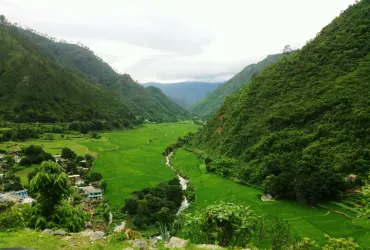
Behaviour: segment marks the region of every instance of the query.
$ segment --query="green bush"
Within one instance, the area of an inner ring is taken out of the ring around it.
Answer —
[[[245,247],[252,237],[257,224],[257,219],[255,213],[248,208],[242,205],[221,202],[196,211],[195,213],[186,215],[183,229],[185,236],[193,242],[196,243],[217,244],[224,247],[230,246],[233,247],[237,246],[241,247]]]

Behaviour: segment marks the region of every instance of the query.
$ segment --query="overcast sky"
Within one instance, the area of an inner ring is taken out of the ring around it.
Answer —
[[[140,82],[156,81],[163,82],[173,82],[189,80],[206,81],[225,81],[249,64],[257,62],[269,54],[280,53],[285,45],[290,44],[294,48],[300,48],[334,18],[349,6],[354,0],[213,0],[62,0],[0,0],[0,14],[4,14],[10,22],[17,22],[54,37],[72,42],[81,41],[121,73],[127,73]]]

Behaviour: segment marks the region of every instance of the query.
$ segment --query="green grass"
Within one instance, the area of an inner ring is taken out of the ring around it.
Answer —
[[[196,190],[196,201],[191,204],[189,211],[193,211],[197,208],[206,206],[217,201],[229,201],[238,203],[242,203],[249,206],[259,215],[270,214],[275,215],[287,220],[291,226],[294,235],[315,239],[318,243],[322,244],[325,242],[324,235],[327,234],[333,237],[353,237],[360,245],[368,247],[370,244],[370,221],[359,219],[349,219],[337,213],[330,213],[326,210],[302,205],[292,201],[283,201],[263,202],[256,196],[262,193],[261,190],[241,185],[213,174],[204,174],[199,166],[203,163],[196,155],[190,152],[180,149],[176,153],[172,160],[173,166],[188,177],[193,184]]]
[[[83,237],[77,235],[68,240],[60,240],[64,238],[63,236],[53,236],[35,231],[29,231],[21,230],[23,231],[11,232],[0,232],[0,248],[6,247],[7,248],[14,248],[19,247],[36,249],[41,250],[73,249],[80,250],[93,250],[104,249],[117,250],[122,249],[129,246],[129,243],[120,241],[113,237],[109,237],[92,242],[88,237]]]
[[[15,175],[20,177],[21,181],[21,183],[24,187],[24,185],[28,185],[28,174],[32,172],[38,167],[40,166],[38,165],[33,165],[29,167],[27,167],[19,171],[15,172]]]
[[[104,195],[105,198],[113,209],[120,209],[124,204],[125,198],[131,197],[131,192],[147,187],[153,186],[161,182],[167,181],[174,177],[174,173],[169,168],[165,166],[163,152],[168,145],[175,142],[179,136],[182,136],[191,131],[196,131],[198,126],[191,124],[174,124],[148,124],[141,128],[132,130],[112,132],[100,134],[104,137],[108,139],[104,142],[110,147],[117,147],[114,150],[100,151],[98,157],[94,163],[92,171],[101,173],[108,183],[107,189]],[[89,142],[80,142],[90,148],[88,149],[96,149],[98,147],[104,148],[101,141],[90,140]]]
[[[54,155],[57,154],[61,154],[61,151],[63,147],[68,147],[72,149],[73,151],[77,153],[77,155],[94,154],[94,152],[89,151],[87,147],[83,145],[79,144],[78,139],[72,138],[68,139],[56,139],[51,141],[49,140],[28,140],[24,142],[8,142],[0,143],[0,149],[4,149],[5,150],[10,151],[23,148],[32,145],[41,145],[44,150],[45,151]]]

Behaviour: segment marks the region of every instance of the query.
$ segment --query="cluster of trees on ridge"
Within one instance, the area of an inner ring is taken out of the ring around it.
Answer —
[[[237,93],[226,98],[225,102],[196,137],[193,143],[212,154],[236,158],[242,162],[239,176],[244,182],[265,187],[266,192],[278,197],[298,200],[305,203],[314,204],[321,200],[338,198],[340,191],[347,189],[346,177],[351,174],[356,175],[356,181],[360,184],[368,178],[370,161],[369,136],[370,109],[368,100],[370,77],[368,73],[369,63],[370,41],[370,1],[362,1],[351,6],[320,32],[317,36],[299,51],[292,53],[263,71]]]

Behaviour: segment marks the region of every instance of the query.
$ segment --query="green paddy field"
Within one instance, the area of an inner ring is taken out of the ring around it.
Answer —
[[[181,149],[176,152],[172,159],[172,165],[188,178],[193,184],[196,190],[196,201],[192,203],[189,209],[190,212],[199,207],[203,207],[218,201],[228,201],[236,203],[242,203],[251,207],[259,216],[271,214],[282,218],[288,221],[293,231],[294,235],[302,237],[309,237],[322,244],[326,241],[323,235],[327,234],[332,237],[353,237],[360,245],[366,249],[370,249],[370,221],[358,218],[350,219],[340,214],[332,212],[328,212],[328,210],[301,205],[292,201],[271,201],[265,202],[260,200],[257,195],[262,193],[261,190],[239,184],[216,175],[204,173],[202,166],[202,161],[193,153]]]
[[[166,166],[162,153],[167,146],[175,142],[179,137],[198,130],[198,125],[182,123],[170,124],[149,124],[137,129],[100,133],[102,139],[94,139],[85,137],[54,140],[55,141],[44,141],[36,140],[17,144],[13,143],[1,144],[2,148],[20,147],[32,144],[43,145],[45,151],[55,154],[59,153],[63,146],[70,147],[80,155],[89,154],[97,155],[93,167],[93,171],[101,173],[108,183],[108,187],[104,195],[114,212],[120,210],[124,203],[125,198],[130,197],[133,191],[158,184],[172,178],[176,175]],[[320,244],[325,242],[324,235],[328,234],[332,237],[352,237],[365,249],[370,249],[370,221],[357,218],[356,214],[341,208],[354,218],[349,218],[323,208],[304,206],[292,201],[282,201],[262,202],[257,195],[261,194],[261,190],[241,185],[213,174],[206,173],[202,160],[196,155],[180,148],[172,158],[172,164],[176,168],[192,182],[196,191],[196,201],[192,203],[188,210],[190,212],[196,209],[221,200],[244,204],[249,206],[260,216],[270,214],[278,216],[287,220],[291,226],[294,235],[313,238]],[[21,177],[23,183],[27,183],[27,174],[33,170],[35,166],[21,170],[17,175]],[[329,208],[339,208],[335,203],[323,204]]]

